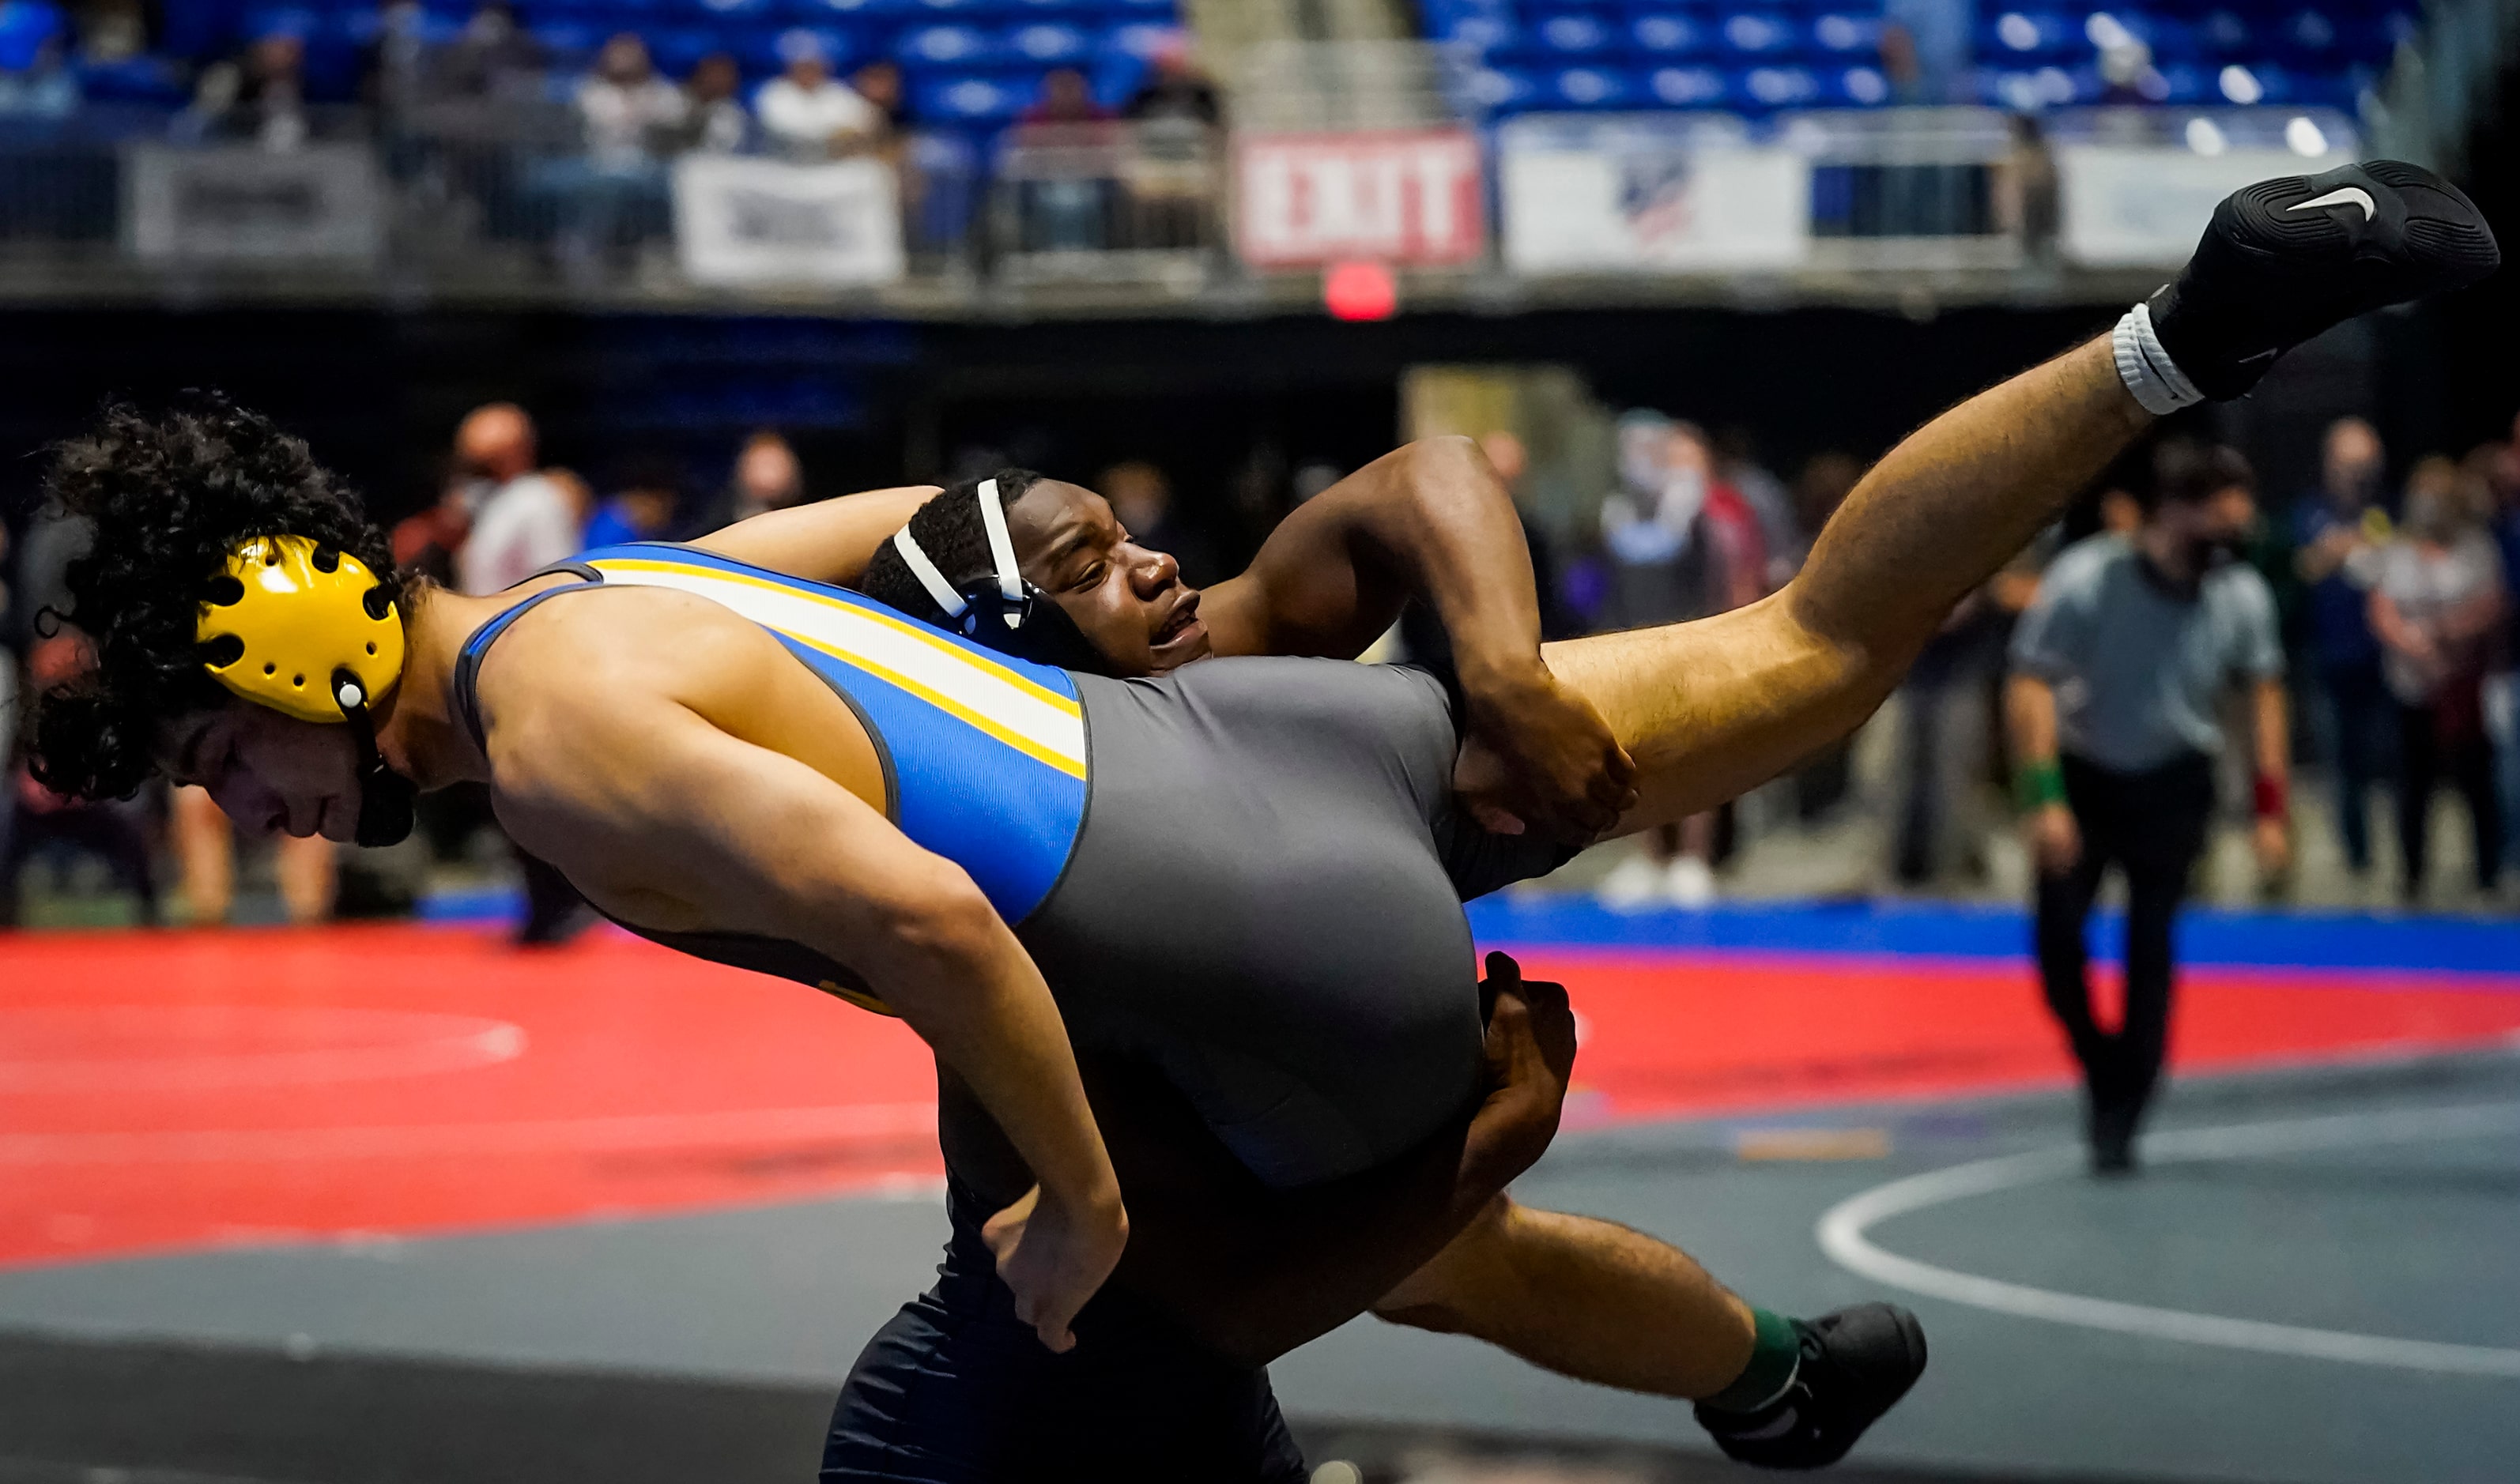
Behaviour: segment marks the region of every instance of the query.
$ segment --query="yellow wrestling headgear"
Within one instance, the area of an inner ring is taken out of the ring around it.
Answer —
[[[215,678],[237,695],[301,721],[341,724],[374,704],[400,677],[406,653],[401,618],[374,573],[354,556],[296,535],[248,540],[236,549],[200,610],[196,637],[210,649],[204,664]]]

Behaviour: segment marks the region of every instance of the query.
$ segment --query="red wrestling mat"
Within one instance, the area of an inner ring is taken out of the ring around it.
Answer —
[[[0,1265],[138,1252],[620,1217],[824,1195],[935,1178],[931,1065],[908,1030],[798,987],[711,966],[606,931],[564,950],[522,955],[472,929],[397,925],[299,931],[0,935]],[[1958,1094],[2063,1082],[2069,1069],[2022,964],[1546,949],[1521,950],[1529,973],[1570,982],[1586,1028],[1576,1123],[1787,1108],[1856,1099]],[[2174,1046],[2188,1069],[2477,1045],[2520,1032],[2520,981],[2499,977],[2199,968],[2188,972]]]

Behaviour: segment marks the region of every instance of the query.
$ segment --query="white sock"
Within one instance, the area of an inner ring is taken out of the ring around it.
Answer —
[[[2158,339],[2147,303],[2138,302],[2120,319],[2111,335],[2114,363],[2124,384],[2144,409],[2160,417],[2204,401],[2205,397],[2172,360]]]

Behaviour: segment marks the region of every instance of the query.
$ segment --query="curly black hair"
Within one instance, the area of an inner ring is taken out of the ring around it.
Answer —
[[[911,534],[951,585],[962,591],[977,581],[993,578],[996,570],[975,498],[981,479],[974,478],[947,488],[921,506],[907,524]],[[860,592],[913,617],[940,626],[953,627],[953,621],[938,606],[889,539],[879,546],[856,586]],[[1009,468],[992,474],[1001,507],[1011,506],[1044,476],[1032,471]]]
[[[53,448],[46,494],[94,529],[94,544],[65,573],[73,605],[65,618],[93,640],[97,661],[80,676],[46,690],[33,712],[29,763],[37,780],[60,794],[88,799],[130,795],[155,768],[153,748],[160,723],[179,713],[220,705],[232,697],[206,670],[196,634],[201,605],[234,548],[251,538],[295,535],[353,555],[380,576],[384,598],[402,599],[407,579],[394,568],[388,535],[366,517],[359,497],[316,462],[304,442],[215,393],[198,393],[155,419],[121,402],[107,406],[95,430]]]

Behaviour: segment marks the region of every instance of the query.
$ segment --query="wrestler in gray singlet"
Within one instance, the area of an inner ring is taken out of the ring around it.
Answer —
[[[1476,1096],[1483,1034],[1464,899],[1552,869],[1571,852],[1542,837],[1494,835],[1456,812],[1450,783],[1459,735],[1443,687],[1423,670],[1324,659],[1248,657],[1210,659],[1152,680],[1073,675],[1089,745],[1090,800],[1063,876],[1015,931],[1046,976],[1078,1051],[1148,1057],[1247,1167],[1274,1187],[1307,1185],[1370,1168],[1420,1143]],[[816,984],[864,987],[856,974],[800,945],[738,934],[658,932],[624,922],[633,931],[700,957]],[[977,1106],[947,1086],[943,1118],[948,1163],[991,1198],[1013,1199],[1030,1181],[991,1152],[1004,1145]],[[460,711],[480,741],[473,680],[495,632],[469,646],[455,680]],[[561,588],[529,599],[523,608],[582,588]]]

